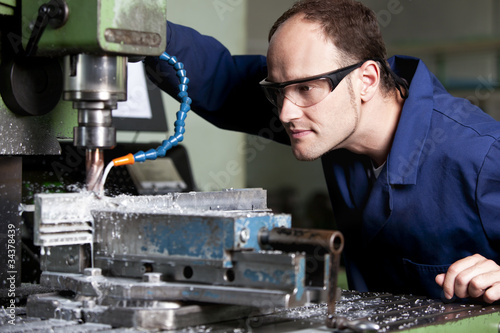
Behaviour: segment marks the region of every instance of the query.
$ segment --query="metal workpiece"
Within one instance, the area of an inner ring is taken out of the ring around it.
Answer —
[[[267,206],[267,191],[260,188],[252,188],[250,189],[230,189],[213,192],[180,192],[154,196],[132,196],[122,195],[114,197],[97,197],[92,193],[88,192],[74,193],[39,193],[35,195],[35,212],[39,212],[40,223],[44,223],[43,219],[56,220],[60,218],[62,223],[68,219],[83,220],[92,219],[92,211],[122,211],[147,213],[162,212],[181,212],[188,214],[193,211],[215,212],[230,214],[233,210],[240,214],[247,211],[255,213],[261,212],[266,213],[272,213]]]
[[[46,247],[64,245],[89,244],[93,242],[93,230],[92,226],[93,220],[90,210],[95,201],[93,195],[89,194],[65,194],[59,195],[39,194],[35,195],[34,238],[34,244],[39,246]]]

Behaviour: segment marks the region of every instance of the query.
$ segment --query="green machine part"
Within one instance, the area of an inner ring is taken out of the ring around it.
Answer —
[[[167,15],[166,0],[149,0],[145,1],[127,0],[64,0],[67,6],[68,18],[64,25],[56,29],[48,26],[44,32],[38,44],[37,55],[65,55],[69,53],[107,53],[125,55],[150,56],[159,56],[166,48],[166,25]],[[23,26],[27,26],[37,18],[40,1],[22,0],[22,14]],[[31,29],[24,29],[23,34],[23,43],[26,47],[31,33]]]
[[[71,103],[61,101],[53,111],[46,115],[35,117],[25,117],[17,115],[9,110],[0,95],[0,127],[2,134],[2,138],[0,141],[0,155],[8,155],[12,156],[21,155],[25,155],[60,154],[60,147],[57,139],[70,139],[73,135],[73,127],[77,125],[76,111],[72,107]],[[7,18],[12,19],[16,13],[17,7],[21,4],[14,0],[0,0],[0,20]],[[7,37],[10,33],[7,31],[3,31]],[[3,60],[0,52],[0,65]],[[2,46],[0,41],[0,51]],[[9,38],[5,38],[4,42]]]
[[[84,53],[130,56],[159,56],[166,48],[166,25],[167,15],[166,0],[150,0],[146,1],[126,0],[57,0],[67,5],[67,19],[61,27],[55,28],[49,24],[42,33],[37,45],[36,56],[55,58],[61,61],[65,55]],[[57,139],[71,139],[73,135],[73,127],[77,126],[77,111],[73,109],[71,102],[61,100],[53,110],[47,114],[34,117],[18,116],[6,107],[4,100],[0,97],[0,126],[4,139],[0,140],[0,155],[25,155],[60,154],[60,149]],[[11,20],[20,20],[20,40],[17,34],[4,30],[5,38],[14,35],[12,43],[22,42],[23,47],[26,48],[39,13],[40,6],[49,2],[49,0],[0,0],[0,18],[5,17]],[[0,54],[0,63],[4,60]],[[4,42],[11,39],[3,38]]]
[[[77,111],[73,109],[71,103],[61,101],[54,110],[47,114],[42,116],[33,117],[19,116],[11,112],[5,105],[0,97],[0,126],[3,138],[0,141],[0,155],[56,155],[60,154],[60,147],[57,139],[71,139],[73,136],[73,127],[77,125]]]
[[[0,0],[0,15],[10,15],[8,16],[14,15],[14,8],[16,5],[16,1],[14,0]]]
[[[402,332],[415,333],[468,333],[472,332],[477,333],[496,333],[500,331],[500,312],[496,312],[463,319],[458,318],[454,321],[440,323],[436,323],[432,325],[424,326],[406,330],[403,328]]]

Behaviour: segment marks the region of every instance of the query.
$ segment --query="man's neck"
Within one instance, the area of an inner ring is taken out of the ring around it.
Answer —
[[[362,106],[362,108],[356,143],[349,149],[353,152],[369,156],[372,160],[375,166],[380,166],[386,161],[392,145],[397,128],[404,103],[404,100],[397,93],[396,96],[385,97],[381,96],[367,104]]]

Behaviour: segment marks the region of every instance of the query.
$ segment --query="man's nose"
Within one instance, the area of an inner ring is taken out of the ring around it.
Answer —
[[[288,98],[284,98],[281,110],[280,109],[279,117],[282,123],[287,123],[302,116],[302,110],[290,100]]]

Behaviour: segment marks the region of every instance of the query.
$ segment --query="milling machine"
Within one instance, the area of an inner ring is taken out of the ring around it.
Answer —
[[[61,154],[60,139],[73,139],[74,145],[85,150],[87,170],[87,189],[96,191],[97,181],[103,172],[103,149],[112,148],[116,143],[115,130],[112,125],[111,112],[116,108],[117,102],[127,99],[127,61],[147,56],[159,56],[166,47],[166,0],[139,2],[132,0],[49,0],[0,0],[0,61],[0,125],[2,136],[0,143],[0,175],[4,190],[0,195],[0,213],[2,220],[0,227],[2,250],[12,256],[0,255],[0,288],[7,288],[7,278],[15,274],[16,285],[20,283],[21,248],[20,229],[21,218],[20,214],[22,186],[22,158],[28,156]]]
[[[40,260],[43,271],[39,289],[30,297],[26,306],[18,304],[20,277],[20,218],[23,156],[61,154],[59,139],[73,138],[75,145],[85,150],[88,189],[99,191],[97,181],[103,170],[103,150],[116,144],[110,115],[117,102],[126,98],[127,62],[131,59],[160,55],[165,48],[166,0],[102,0],[0,0],[1,65],[0,80],[0,125],[3,136],[0,142],[0,174],[3,190],[0,194],[0,246],[0,279],[3,289],[15,291],[7,304],[0,310],[0,332],[49,331],[118,331],[122,328],[146,330],[181,330],[186,327],[199,331],[328,331],[364,332],[415,331],[439,332],[444,326],[451,331],[498,331],[500,316],[497,307],[477,304],[448,304],[415,296],[345,291],[340,296],[336,283],[340,255],[343,245],[342,235],[335,231],[293,229],[289,215],[274,215],[266,206],[266,192],[260,189],[231,190],[209,193],[179,193],[162,196],[137,196],[98,197],[93,193],[36,194],[35,203],[35,243],[41,246]]]

